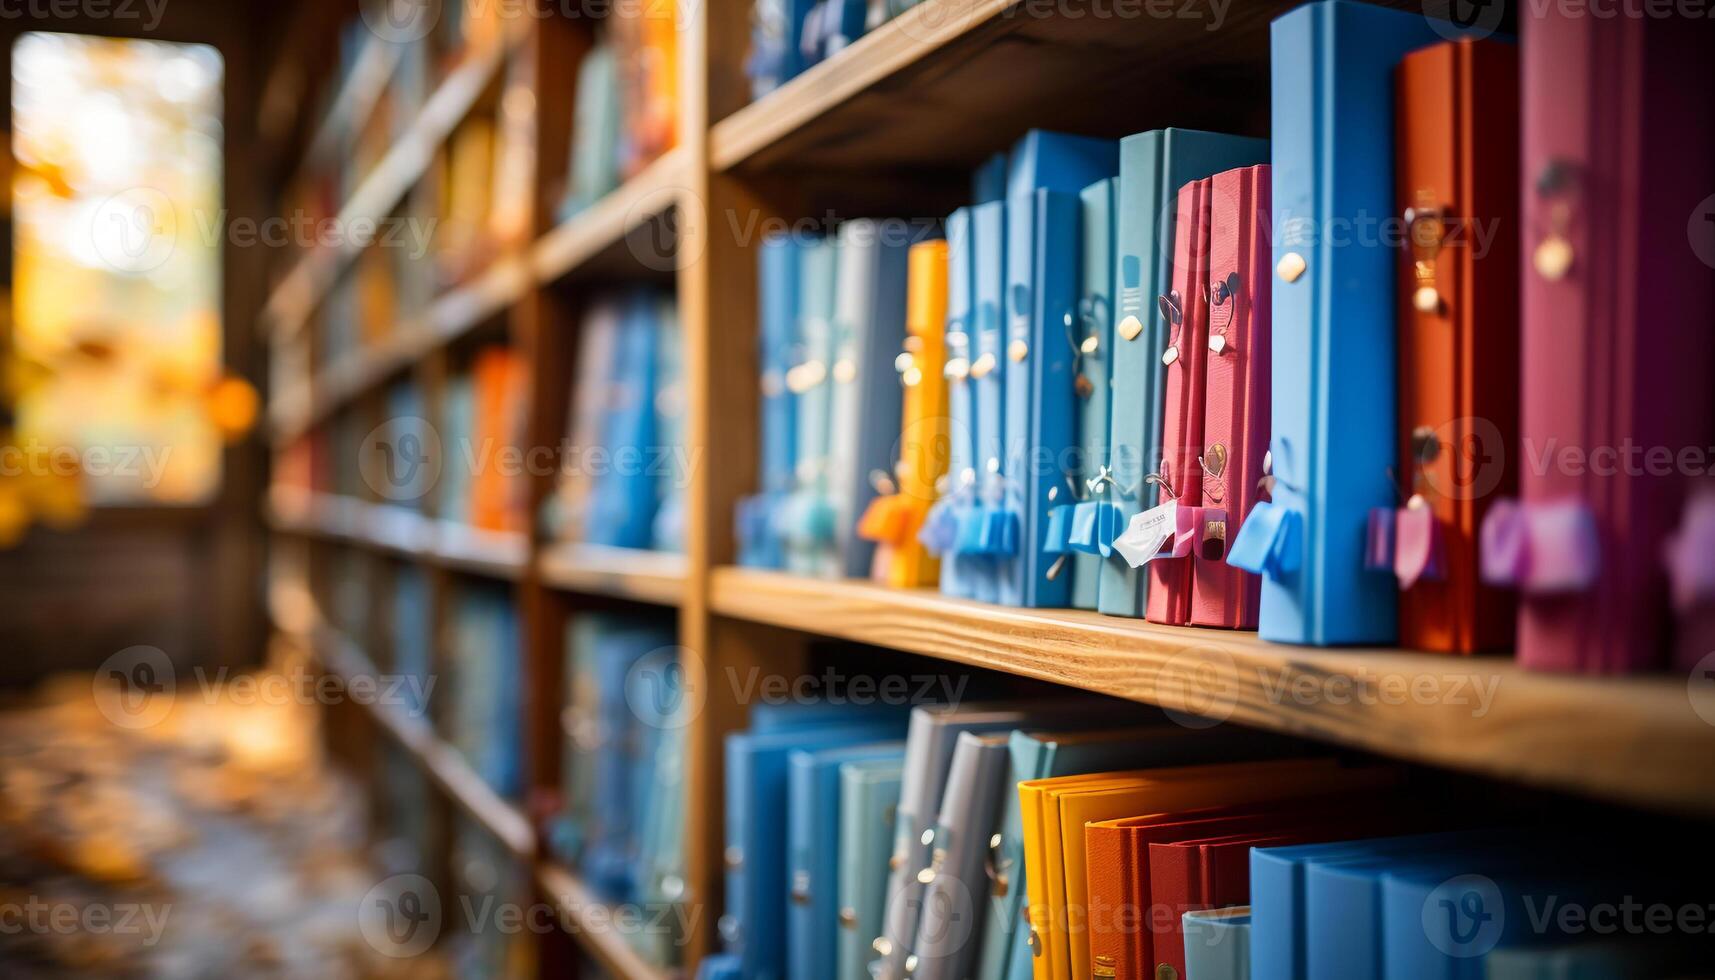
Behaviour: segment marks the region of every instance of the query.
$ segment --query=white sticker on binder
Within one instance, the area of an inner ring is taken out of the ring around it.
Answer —
[[[1134,516],[1125,531],[1113,541],[1113,548],[1134,568],[1140,567],[1161,554],[1162,546],[1174,536],[1177,525],[1177,501],[1169,501]]]

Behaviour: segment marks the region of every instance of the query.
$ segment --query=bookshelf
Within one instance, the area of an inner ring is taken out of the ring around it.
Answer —
[[[555,542],[539,516],[520,534],[479,533],[366,496],[274,491],[264,511],[279,547],[309,554],[349,548],[432,570],[438,608],[463,576],[497,581],[512,589],[522,623],[527,801],[559,786],[563,623],[568,612],[621,606],[677,616],[687,682],[706,693],[686,743],[686,902],[703,906],[685,950],[688,969],[718,946],[714,928],[722,893],[721,738],[745,723],[746,708],[719,678],[754,667],[788,674],[804,669],[818,640],[852,641],[1110,695],[1510,783],[1692,817],[1715,817],[1713,696],[1689,691],[1683,677],[1589,678],[1523,673],[1506,658],[1453,659],[1396,650],[1325,650],[1266,645],[1252,634],[1165,627],[1082,612],[1007,609],[857,582],[813,581],[734,568],[733,505],[752,490],[756,458],[756,238],[740,231],[756,222],[881,213],[940,215],[961,201],[969,167],[1035,125],[1115,136],[1168,124],[1267,133],[1268,22],[1293,0],[1233,5],[1217,31],[1195,19],[1078,17],[1018,0],[928,0],[751,105],[742,69],[751,26],[749,0],[718,0],[680,8],[680,144],[575,217],[562,221],[550,203],[567,157],[576,65],[589,31],[543,4],[491,52],[466,56],[440,84],[417,120],[343,205],[340,214],[386,214],[436,175],[432,159],[462,118],[483,106],[512,62],[522,62],[534,96],[537,198],[529,236],[371,345],[276,380],[268,411],[277,450],[332,418],[380,418],[383,388],[396,377],[418,379],[433,401],[443,398],[454,352],[479,334],[508,337],[530,364],[526,443],[551,447],[564,437],[578,321],[591,298],[619,283],[672,283],[685,339],[688,447],[701,462],[690,474],[683,554],[656,554]],[[574,873],[541,852],[541,807],[508,803],[488,791],[431,727],[378,713],[379,726],[408,749],[447,796],[529,862],[540,894],[563,911],[569,939],[615,976],[667,978],[597,920],[600,905]],[[354,255],[334,248],[289,257],[263,319],[277,352],[290,349]],[[295,633],[328,671],[349,676],[372,670],[359,641],[321,623]],[[538,516],[552,479],[533,479],[525,512]],[[340,93],[335,111],[362,115],[366,92]],[[653,250],[664,234],[676,243],[669,257]]]

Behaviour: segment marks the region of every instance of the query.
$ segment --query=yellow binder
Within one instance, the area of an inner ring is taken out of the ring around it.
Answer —
[[[905,348],[897,362],[904,396],[899,458],[896,464],[896,492],[876,498],[859,521],[858,534],[879,544],[873,577],[895,587],[909,588],[936,584],[939,576],[938,560],[916,539],[937,493],[937,485],[947,469],[949,456],[947,386],[943,371],[945,356],[944,330],[947,311],[948,244],[942,239],[913,245],[908,255],[907,330]]]
[[[1333,793],[1368,786],[1385,786],[1397,780],[1397,771],[1386,767],[1350,767],[1329,758],[1194,766],[1052,778],[1019,783],[1025,835],[1029,919],[1040,950],[1033,960],[1035,980],[1065,980],[1092,975],[1086,927],[1088,886],[1083,834],[1087,823],[1143,814],[1164,813]]]

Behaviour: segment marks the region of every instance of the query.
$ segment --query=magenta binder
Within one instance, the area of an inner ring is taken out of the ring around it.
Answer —
[[[1713,22],[1706,19],[1571,16],[1552,8],[1523,21],[1523,366],[1519,504],[1498,505],[1482,527],[1484,576],[1519,588],[1518,658],[1524,667],[1547,670],[1615,673],[1663,666],[1673,648],[1666,554],[1697,480],[1676,462],[1682,450],[1715,446],[1715,411],[1710,399],[1711,324],[1715,322],[1715,253],[1695,225],[1715,184],[1715,116],[1708,113]],[[1681,636],[1682,667],[1715,647]]]

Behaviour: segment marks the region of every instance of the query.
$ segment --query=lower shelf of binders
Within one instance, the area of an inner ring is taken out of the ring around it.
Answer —
[[[1404,759],[1608,799],[1695,814],[1715,814],[1715,773],[1705,763],[1715,749],[1715,691],[1691,690],[1677,678],[1608,678],[1530,673],[1503,657],[1463,658],[1390,649],[1322,649],[1265,644],[1255,633],[1164,626],[1085,611],[1019,609],[945,597],[933,590],[897,590],[857,580],[831,581],[725,566],[712,573],[710,606],[719,615],[991,669],[1157,705],[1192,717],[1273,730]]]

